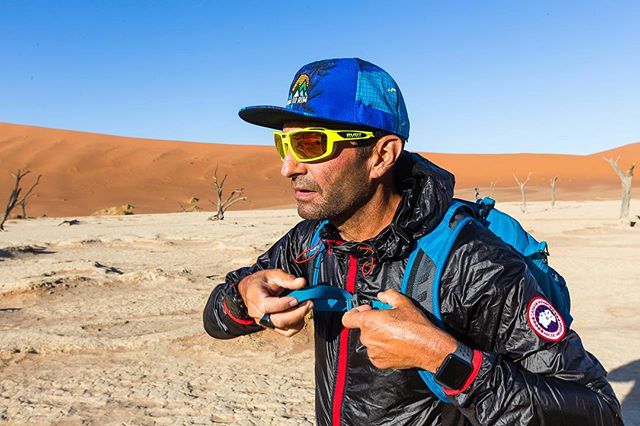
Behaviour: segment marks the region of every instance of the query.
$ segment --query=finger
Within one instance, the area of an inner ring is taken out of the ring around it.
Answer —
[[[361,312],[356,309],[352,309],[344,314],[342,318],[342,323],[344,327],[352,329],[353,328],[361,328],[362,318],[364,312]]]
[[[303,288],[306,284],[306,279],[299,277],[297,278],[290,274],[278,269],[272,270],[267,274],[267,283],[270,288],[275,291],[281,291],[284,289],[288,289],[293,290]]]
[[[379,369],[387,369],[391,367],[391,366],[386,360],[377,358],[373,359],[370,358],[371,361],[374,366]]]
[[[394,308],[402,306],[409,302],[410,304],[410,300],[399,292],[395,290],[391,289],[392,290],[387,290],[383,292],[378,293],[378,299],[381,301],[390,305]]]
[[[287,310],[283,312],[275,313],[270,316],[272,322],[277,329],[285,329],[294,328],[299,325],[304,324],[304,318],[311,310],[313,305],[312,305],[311,301],[307,301],[293,308]]]
[[[352,309],[359,312],[364,312],[374,309],[368,304],[363,304]]]
[[[293,307],[298,305],[298,301],[294,298],[289,296],[283,297],[266,297],[261,300],[258,305],[258,308],[262,314],[269,313],[269,314],[281,312],[285,311]]]

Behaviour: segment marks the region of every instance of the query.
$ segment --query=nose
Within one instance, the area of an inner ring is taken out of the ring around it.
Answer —
[[[290,150],[287,150],[286,154],[281,167],[281,175],[284,177],[291,178],[295,176],[295,175],[304,174],[304,168],[303,163],[298,162],[293,156]]]

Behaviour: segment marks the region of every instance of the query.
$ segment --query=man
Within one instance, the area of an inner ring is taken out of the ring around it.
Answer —
[[[560,327],[558,335],[545,334],[544,327],[527,319],[532,302],[550,312],[559,326],[565,327],[562,319],[543,295],[521,257],[488,230],[474,223],[465,226],[447,260],[440,288],[441,311],[445,331],[433,325],[421,304],[398,292],[408,258],[417,240],[438,225],[453,198],[454,176],[403,147],[409,136],[409,121],[400,89],[390,75],[375,65],[358,59],[333,59],[306,64],[294,77],[286,107],[257,106],[240,110],[240,117],[251,123],[280,130],[275,132],[276,146],[283,161],[281,174],[290,179],[302,221],[259,258],[253,266],[228,273],[225,283],[214,288],[204,312],[205,329],[213,337],[226,339],[270,328],[288,337],[302,330],[305,316],[313,307],[310,301],[300,303],[287,292],[307,286],[315,251],[311,240],[322,220],[329,219],[318,235],[327,249],[317,272],[320,283],[334,285],[356,295],[361,304],[347,313],[314,311],[316,368],[316,416],[318,425],[421,424],[621,424],[619,404],[607,380],[604,368],[583,347],[577,334]],[[445,391],[449,404],[438,399],[418,374],[418,369],[449,374],[435,375]],[[390,310],[377,310],[366,304],[377,299],[392,306]],[[455,368],[449,359],[458,360],[466,369]]]

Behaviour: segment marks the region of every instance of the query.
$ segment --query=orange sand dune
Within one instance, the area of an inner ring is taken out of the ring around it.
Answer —
[[[33,174],[24,179],[27,186],[38,173],[44,175],[27,210],[28,215],[68,216],[88,215],[97,210],[127,203],[134,204],[136,213],[175,212],[193,196],[200,198],[200,205],[210,211],[213,207],[207,202],[214,197],[211,177],[217,164],[220,177],[229,174],[225,190],[242,186],[250,201],[234,204],[237,209],[251,209],[294,205],[288,182],[279,176],[280,162],[271,146],[244,146],[141,139],[0,123],[0,209],[4,204],[13,183],[10,173],[18,168],[31,170]],[[619,179],[603,158],[621,156],[620,165],[626,170],[632,162],[640,163],[640,142],[587,156],[536,154],[424,154],[427,158],[457,174],[458,196],[472,198],[476,185],[484,195],[489,194],[500,200],[512,200],[520,198],[512,174],[524,179],[530,170],[533,174],[527,189],[532,200],[549,199],[549,179],[559,175],[558,200],[618,198],[620,190]],[[491,182],[495,182],[496,191],[490,191]]]

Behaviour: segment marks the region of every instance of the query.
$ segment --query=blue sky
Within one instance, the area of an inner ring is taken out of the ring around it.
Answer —
[[[380,65],[394,76],[403,92],[411,120],[410,150],[437,152],[545,152],[587,154],[640,140],[640,2],[634,1],[350,1],[297,2],[287,1],[54,1],[0,0],[0,121],[139,137],[244,144],[272,144],[271,131],[243,123],[236,115],[239,107],[256,104],[284,105],[292,76],[301,65],[320,58],[356,56]]]

